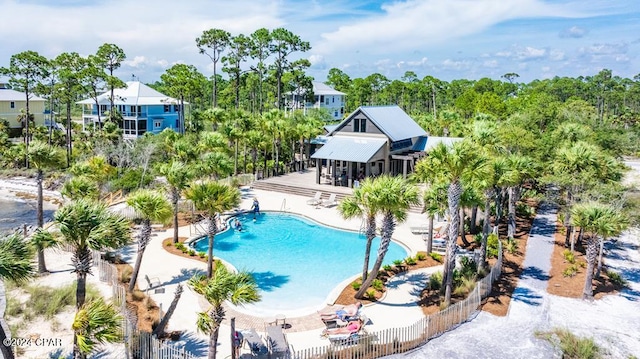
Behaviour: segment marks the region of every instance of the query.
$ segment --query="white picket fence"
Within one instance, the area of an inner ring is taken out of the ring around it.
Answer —
[[[292,352],[292,358],[299,359],[349,359],[353,358],[366,359],[372,359],[394,354],[404,353],[423,345],[433,338],[447,331],[468,320],[478,309],[483,298],[490,294],[493,283],[501,276],[502,264],[502,244],[499,243],[498,259],[491,269],[489,274],[475,284],[476,286],[466,299],[456,303],[441,311],[424,317],[409,326],[398,328],[391,328],[376,332],[366,333],[346,342],[330,344],[326,346],[304,349]]]

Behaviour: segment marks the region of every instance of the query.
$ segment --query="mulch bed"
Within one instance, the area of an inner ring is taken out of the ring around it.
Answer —
[[[406,269],[411,270],[430,267],[440,265],[441,263],[428,256],[423,261],[416,261],[415,265],[398,268],[394,266],[392,270],[388,272],[382,269],[378,274],[378,279],[381,279],[385,283],[392,277],[397,274],[404,272]],[[375,302],[367,299],[357,300],[354,297],[357,291],[350,284],[343,290],[336,300],[334,304],[345,305],[353,304],[359,301],[365,305]],[[376,291],[376,301],[383,297],[385,289],[382,291]],[[360,277],[353,282],[361,282]],[[370,260],[375,262],[375,257],[371,257]],[[426,256],[426,252],[418,252],[422,253]]]
[[[563,253],[567,248],[564,246],[565,240],[565,236],[562,223],[557,223],[558,230],[555,235],[555,242],[551,264],[550,277],[547,289],[548,293],[564,297],[575,298],[582,298],[586,277],[586,262],[585,249],[580,243],[576,243],[574,252],[575,262],[582,265],[578,265],[578,272],[572,276],[564,276],[563,271],[571,265],[565,259]],[[599,299],[607,295],[614,294],[618,292],[621,288],[610,281],[606,273],[604,263],[600,278],[594,278],[592,284],[594,298]]]

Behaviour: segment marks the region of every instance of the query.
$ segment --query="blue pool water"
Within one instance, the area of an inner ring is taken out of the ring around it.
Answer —
[[[253,222],[253,214],[239,215],[244,230],[240,232],[230,229],[215,236],[214,255],[230,263],[237,268],[247,270],[253,274],[261,290],[262,302],[247,307],[250,311],[266,314],[284,313],[296,310],[317,308],[323,305],[329,293],[339,284],[350,277],[361,273],[366,242],[364,235],[323,226],[299,216],[282,213],[268,212],[259,215],[257,220]],[[406,250],[396,243],[392,242],[385,257],[385,264],[390,264],[393,260],[406,258],[407,254]],[[376,238],[372,246],[370,266],[374,264],[380,239]],[[196,250],[206,252],[208,243],[206,237],[195,243]]]

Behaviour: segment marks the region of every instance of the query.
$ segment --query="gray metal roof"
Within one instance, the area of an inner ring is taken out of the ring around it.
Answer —
[[[334,136],[329,139],[326,144],[315,152],[310,158],[340,160],[345,161],[366,163],[370,161],[386,142],[384,138],[361,137],[339,136]]]
[[[138,81],[128,81],[125,88],[118,88],[114,90],[115,105],[151,105],[178,104],[178,100],[167,96]],[[98,100],[99,104],[110,104],[110,91],[107,91],[98,96]],[[89,98],[76,103],[80,104],[95,104],[94,99]]]
[[[391,106],[362,106],[357,109],[339,125],[338,130],[347,122],[360,111],[361,111],[386,135],[393,141],[397,141],[410,138],[426,135],[426,132],[407,114],[397,105]],[[328,134],[331,135],[336,132],[336,128]]]
[[[345,93],[336,90],[320,81],[312,81],[314,95],[345,95]]]
[[[2,88],[0,91],[0,101],[26,101],[26,97],[24,92],[19,92],[12,89]],[[28,101],[45,101],[45,99],[32,94]]]

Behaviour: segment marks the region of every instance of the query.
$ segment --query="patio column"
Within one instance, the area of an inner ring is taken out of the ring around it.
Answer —
[[[320,184],[320,181],[322,169],[321,159],[317,158],[319,159],[316,159],[316,184]]]
[[[365,176],[367,179],[370,175],[370,162],[366,162],[368,163],[365,163]]]
[[[350,188],[352,188],[353,179],[352,172],[352,162],[350,161],[348,162],[347,163],[347,186]]]
[[[404,159],[402,160],[403,162],[403,178],[406,179],[407,177],[407,164],[408,160]]]
[[[334,187],[336,184],[336,173],[337,169],[336,162],[335,160],[332,160],[332,170],[331,179],[331,183]]]

